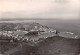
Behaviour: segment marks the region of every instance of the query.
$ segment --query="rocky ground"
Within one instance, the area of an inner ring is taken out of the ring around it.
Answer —
[[[71,39],[62,37],[56,36],[53,37],[50,37],[46,39],[44,39],[44,40],[39,42],[35,45],[30,45],[29,43],[24,42],[20,42],[18,46],[14,48],[11,48],[13,49],[5,52],[7,55],[79,55],[80,51],[80,39],[73,39],[69,38]],[[32,43],[34,44],[34,42]],[[6,46],[7,46],[7,45],[6,44]],[[9,53],[9,51],[10,51],[10,52]],[[5,54],[4,53],[4,55],[5,55]]]
[[[38,45],[38,49],[36,53],[38,53],[35,55],[79,55],[80,51],[80,39],[73,39],[65,38],[57,36],[56,37],[52,37],[48,38],[42,42],[41,41]]]

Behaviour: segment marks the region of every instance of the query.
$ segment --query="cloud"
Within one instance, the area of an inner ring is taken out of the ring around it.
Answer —
[[[22,17],[27,18],[41,18],[39,17],[44,18],[62,18],[66,19],[71,18],[79,18],[79,14],[80,10],[79,11],[80,7],[80,1],[78,0],[0,0],[0,9],[1,7],[0,11],[1,15],[0,13],[0,17],[5,18],[20,18],[20,17],[24,18]]]

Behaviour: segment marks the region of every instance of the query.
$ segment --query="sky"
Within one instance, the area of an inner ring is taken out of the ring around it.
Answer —
[[[43,18],[44,19],[48,18],[55,19],[53,18],[60,19],[80,19],[80,15],[79,17],[80,11],[80,0],[0,0],[0,19],[11,18],[11,19],[16,18],[27,18],[25,19],[32,18],[30,19],[35,18],[39,19],[37,18]]]

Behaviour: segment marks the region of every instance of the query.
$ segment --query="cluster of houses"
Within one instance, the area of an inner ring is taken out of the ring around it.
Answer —
[[[47,27],[45,26],[33,26],[35,27],[29,30],[24,30],[18,29],[14,31],[0,31],[0,36],[8,37],[13,38],[19,40],[29,40],[29,36],[40,35],[40,33],[55,32],[55,30]]]

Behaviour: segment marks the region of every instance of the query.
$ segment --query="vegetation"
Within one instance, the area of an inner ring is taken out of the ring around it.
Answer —
[[[41,26],[43,26],[38,23],[0,23],[0,31],[7,31],[20,30],[28,30],[34,28],[34,26],[39,26],[37,27]]]

